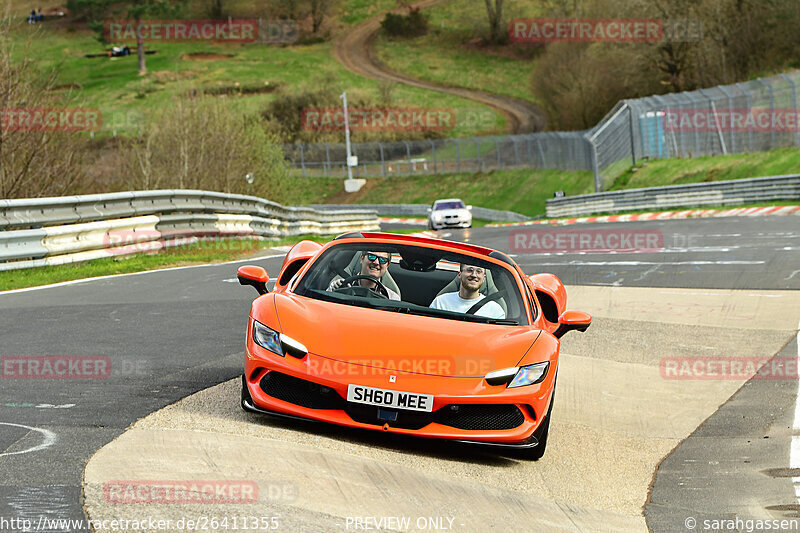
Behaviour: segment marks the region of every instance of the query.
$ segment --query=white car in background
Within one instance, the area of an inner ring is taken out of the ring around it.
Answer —
[[[430,229],[436,230],[444,228],[470,228],[472,225],[472,206],[466,206],[462,200],[458,199],[441,199],[435,201],[429,209],[428,225]]]

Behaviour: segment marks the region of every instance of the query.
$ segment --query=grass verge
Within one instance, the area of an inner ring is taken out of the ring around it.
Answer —
[[[485,173],[467,173],[368,179],[365,187],[357,193],[348,195],[342,192],[342,180],[337,178],[290,178],[294,180],[313,180],[297,182],[318,195],[309,198],[300,186],[294,188],[295,200],[302,204],[320,203],[351,204],[367,203],[428,204],[439,198],[457,197],[472,205],[493,209],[514,211],[532,217],[545,214],[546,200],[553,197],[555,191],[562,190],[569,196],[594,192],[592,172],[527,169],[513,170],[498,170]],[[782,148],[766,152],[685,159],[668,159],[645,162],[622,171],[607,190],[615,190],[719,181],[798,173],[800,169],[800,149]],[[766,205],[776,205],[783,202],[774,202]]]
[[[314,235],[305,235],[278,240],[230,239],[208,240],[167,249],[156,253],[147,253],[98,259],[79,263],[6,271],[0,272],[0,291],[37,286],[73,280],[196,264],[217,263],[248,258],[275,246],[293,244],[305,239],[329,239],[330,237]]]

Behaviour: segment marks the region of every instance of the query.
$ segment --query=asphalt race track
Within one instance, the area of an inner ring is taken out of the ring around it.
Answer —
[[[97,519],[153,516],[178,520],[185,517],[253,515],[253,506],[125,505],[111,503],[102,488],[111,480],[251,479],[259,483],[258,516],[280,516],[278,531],[355,531],[367,524],[384,531],[638,531],[701,531],[715,520],[797,520],[800,479],[800,417],[797,406],[797,332],[800,313],[800,225],[796,216],[773,216],[583,225],[557,231],[630,231],[661,236],[656,250],[639,252],[544,251],[530,247],[532,232],[555,231],[538,225],[440,231],[439,236],[508,250],[527,273],[552,271],[568,285],[569,307],[588,310],[596,319],[586,334],[571,333],[564,338],[550,444],[543,460],[532,463],[470,447],[259,417],[241,412],[238,403],[244,325],[254,291],[235,282],[235,264],[183,268],[0,293],[1,355],[5,358],[0,385],[0,531],[23,531],[9,519],[29,519],[37,531],[76,531],[75,524],[44,527],[41,519]],[[769,364],[771,379],[672,376],[664,369],[686,357],[748,358]],[[14,360],[63,355],[92,362],[98,372],[81,379],[14,379]],[[254,260],[276,276],[282,255]]]

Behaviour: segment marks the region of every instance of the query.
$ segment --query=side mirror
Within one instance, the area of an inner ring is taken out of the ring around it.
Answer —
[[[573,330],[584,332],[591,324],[592,318],[589,314],[582,311],[572,310],[568,310],[561,314],[559,318],[559,325],[552,335],[561,338],[566,333]]]
[[[471,211],[473,206],[471,205],[467,205],[466,208]]]
[[[430,212],[428,213],[432,212],[432,208],[430,207],[428,207],[427,210],[427,212]]]
[[[238,280],[241,285],[252,285],[257,291],[261,295],[265,294],[269,292],[266,287],[269,277],[266,270],[262,267],[251,265],[245,265],[238,268],[237,273]]]

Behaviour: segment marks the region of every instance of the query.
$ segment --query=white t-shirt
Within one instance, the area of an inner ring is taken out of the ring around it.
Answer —
[[[464,313],[479,301],[486,296],[480,293],[478,298],[469,300],[461,298],[458,292],[449,292],[436,297],[430,305],[430,308]],[[492,318],[505,319],[505,314],[501,306],[496,301],[492,301],[479,308],[474,315]]]

